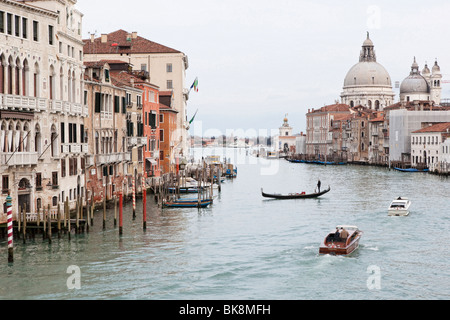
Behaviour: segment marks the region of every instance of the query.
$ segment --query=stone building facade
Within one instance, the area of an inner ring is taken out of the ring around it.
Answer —
[[[84,74],[81,31],[82,14],[75,8],[76,0],[23,1],[2,0],[0,10],[0,172],[2,178],[2,197],[10,192],[13,199],[13,214],[25,206],[29,214],[49,207],[53,211],[67,199],[71,208],[75,207],[77,196],[84,194],[85,182],[83,167],[84,157],[88,151],[84,139],[84,120],[88,114],[88,109],[84,99],[83,80]]]

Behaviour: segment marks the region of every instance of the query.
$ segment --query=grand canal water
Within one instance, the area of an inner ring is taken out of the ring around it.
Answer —
[[[124,231],[121,238],[113,224],[113,212],[108,212],[106,231],[102,227],[102,212],[97,212],[90,233],[59,239],[54,235],[51,244],[39,237],[24,244],[19,240],[15,241],[14,264],[7,264],[6,241],[0,241],[0,299],[176,299],[202,300],[233,299],[291,300],[310,299],[450,299],[450,214],[449,179],[427,174],[407,174],[380,168],[361,166],[321,166],[290,163],[284,160],[265,160],[247,156],[245,149],[228,149],[227,158],[238,165],[238,178],[225,182],[212,207],[205,209],[159,209],[153,201],[148,202],[147,231],[142,230],[141,201],[137,200],[137,218],[133,221],[129,202],[124,208]],[[357,225],[364,233],[357,251],[347,257],[317,254],[325,235],[339,224]],[[320,199],[276,201],[262,198],[260,190],[283,193],[304,191],[312,193],[319,178],[324,188],[330,184],[332,191]],[[411,215],[407,217],[387,217],[387,207],[393,198],[401,195],[412,199]],[[78,266],[80,271],[80,289],[68,289],[68,266]],[[218,150],[210,149],[196,150],[196,158]]]

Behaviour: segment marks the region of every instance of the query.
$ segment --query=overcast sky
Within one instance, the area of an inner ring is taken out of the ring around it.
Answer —
[[[188,56],[189,62],[186,79],[186,87],[190,87],[195,78],[199,78],[199,92],[191,92],[188,104],[188,121],[198,111],[195,121],[201,121],[202,132],[238,130],[249,133],[280,128],[286,113],[295,133],[306,130],[306,115],[308,108],[319,108],[339,100],[345,76],[351,67],[358,62],[361,47],[368,31],[375,46],[377,61],[387,69],[394,84],[408,76],[415,55],[421,71],[426,61],[431,68],[437,58],[445,80],[450,80],[450,26],[448,21],[450,12],[450,2],[442,0],[409,1],[316,0],[312,1],[300,0],[166,0],[154,1],[132,0],[78,0],[77,8],[83,13],[83,37],[88,38],[90,33],[102,34],[122,29],[130,32],[137,31],[140,36],[183,52]],[[443,86],[442,98],[450,98],[450,83]]]

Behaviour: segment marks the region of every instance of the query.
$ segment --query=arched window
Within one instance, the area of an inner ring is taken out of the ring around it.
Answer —
[[[23,131],[24,136],[23,143],[23,151],[25,152],[29,152],[30,147],[29,145],[31,137],[30,136],[30,131],[28,123],[25,123],[24,128],[24,133]]]
[[[24,96],[28,96],[29,94],[29,86],[28,88],[29,80],[29,67],[27,59],[26,58],[23,62],[22,71],[22,95]]]
[[[8,77],[7,93],[9,94],[13,94],[13,70],[14,64],[12,58],[13,57],[10,57],[8,63],[8,73],[7,77]]]
[[[5,79],[6,71],[5,73],[6,66],[5,68],[6,62],[3,54],[1,54],[0,57],[0,94],[2,94],[4,93]]]
[[[40,93],[40,72],[39,65],[36,63],[34,67],[33,80],[33,96],[35,97],[39,97]]]
[[[15,68],[15,89],[14,91],[15,95],[20,95],[21,89],[20,91],[21,84],[22,84],[20,80],[21,76],[21,63],[19,59],[19,58],[16,59]]]
[[[57,134],[55,125],[52,125],[51,132],[51,141],[50,139],[51,147],[51,155],[52,157],[56,157],[58,155],[58,151],[57,144],[58,146],[57,139]]]
[[[50,66],[49,75],[49,79],[48,83],[49,87],[49,99],[52,100],[55,98],[55,71],[53,65]]]
[[[60,71],[60,82],[59,87],[60,85],[60,91],[59,98],[62,102],[64,99],[64,76],[63,69],[61,66]]]
[[[71,87],[72,91],[72,102],[76,102],[76,76],[74,70],[72,73],[72,89]]]
[[[71,85],[72,80],[71,73],[69,69],[68,74],[67,85],[68,97],[68,101],[71,102],[72,102],[72,83]]]
[[[38,153],[40,156],[41,152],[41,134],[39,125],[36,125],[35,130],[35,142],[34,140],[35,145],[35,149],[34,151]]]

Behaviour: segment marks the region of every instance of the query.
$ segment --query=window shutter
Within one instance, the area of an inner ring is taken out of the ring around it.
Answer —
[[[95,111],[96,113],[100,113],[101,107],[101,94],[98,92],[96,92],[95,95]]]

